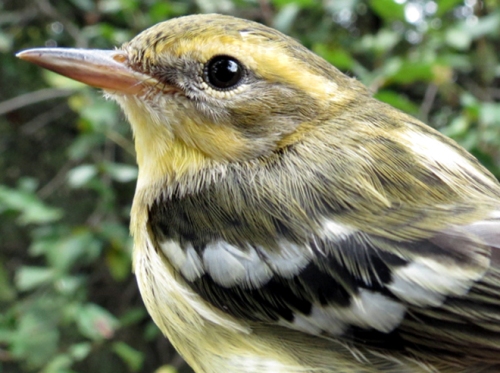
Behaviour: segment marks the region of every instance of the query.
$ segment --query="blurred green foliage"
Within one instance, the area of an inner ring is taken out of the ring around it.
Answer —
[[[46,46],[112,48],[128,40],[142,30],[160,21],[190,13],[217,12],[257,20],[291,35],[348,74],[356,76],[374,91],[376,97],[422,119],[459,142],[481,160],[496,176],[500,177],[500,8],[495,0],[371,0],[327,0],[322,2],[311,0],[215,0],[199,1],[79,0],[53,1],[3,0],[0,4],[0,234],[0,373],[21,372],[63,373],[76,372],[190,372],[150,320],[142,304],[131,270],[131,242],[128,232],[129,212],[137,173],[130,131],[116,105],[103,99],[100,92],[15,59],[14,53],[24,48]]]

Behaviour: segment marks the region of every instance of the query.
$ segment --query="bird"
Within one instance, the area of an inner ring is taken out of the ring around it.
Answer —
[[[132,127],[139,173],[131,213],[131,232],[134,238],[133,268],[143,300],[154,321],[196,373],[334,373],[417,372],[463,373],[500,372],[500,184],[493,175],[457,143],[411,116],[373,98],[372,92],[355,78],[346,75],[290,37],[262,24],[226,15],[196,14],[167,20],[148,29],[115,50],[40,48],[21,51],[17,57],[102,90],[106,97],[118,103]]]

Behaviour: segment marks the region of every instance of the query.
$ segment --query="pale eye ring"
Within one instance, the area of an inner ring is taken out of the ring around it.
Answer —
[[[209,60],[204,69],[204,81],[216,90],[228,90],[236,88],[243,80],[245,76],[245,69],[237,59],[226,55],[218,55]]]

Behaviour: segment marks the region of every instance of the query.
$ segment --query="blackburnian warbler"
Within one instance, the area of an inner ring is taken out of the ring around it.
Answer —
[[[166,21],[147,30],[117,50],[37,49],[21,52],[18,57],[101,89],[125,111],[134,131],[139,174],[130,227],[135,239],[134,266],[141,293],[152,318],[197,373],[234,373],[500,372],[500,184],[478,161],[454,142],[415,119],[374,99],[361,83],[345,75],[289,37],[257,23],[222,15],[196,15]]]

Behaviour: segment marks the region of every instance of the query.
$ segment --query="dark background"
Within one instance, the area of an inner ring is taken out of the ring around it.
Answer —
[[[498,1],[462,0],[382,0],[268,1],[218,0],[204,1],[74,0],[0,1],[0,373],[21,372],[63,373],[76,372],[131,372],[184,373],[190,371],[151,321],[142,304],[131,269],[131,241],[128,233],[129,213],[137,172],[130,130],[115,104],[104,100],[99,91],[73,82],[15,58],[14,53],[25,48],[45,46],[112,48],[130,39],[140,31],[160,21],[190,13],[218,12],[251,19],[270,25],[294,37],[348,74],[356,76],[374,91],[377,97],[425,121],[462,144],[496,175],[500,177],[500,9]]]

